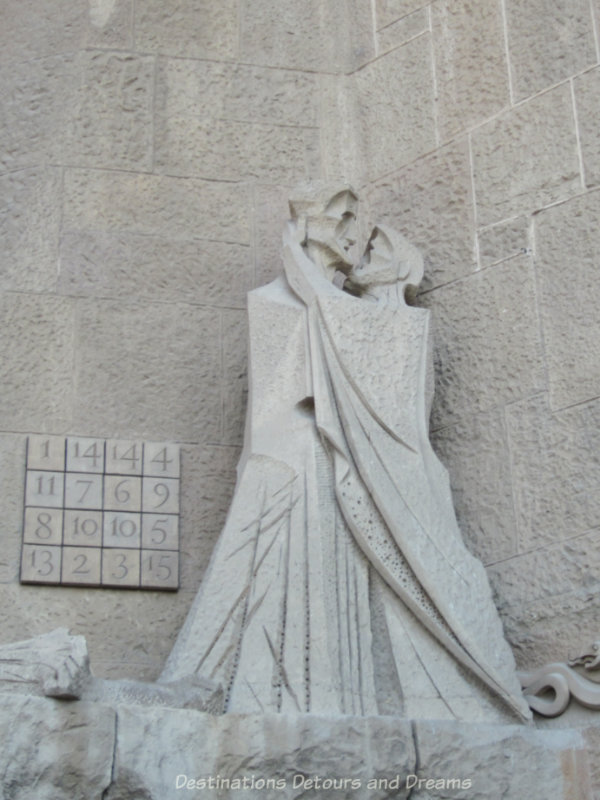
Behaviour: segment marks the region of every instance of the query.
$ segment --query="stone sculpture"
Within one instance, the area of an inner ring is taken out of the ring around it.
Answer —
[[[297,193],[290,202],[292,218],[283,235],[284,276],[249,294],[250,346],[250,387],[245,442],[229,516],[200,590],[160,680],[167,681],[195,674],[224,685],[226,712],[296,712],[404,715],[408,717],[500,721],[509,713],[527,720],[531,713],[522,698],[511,651],[505,641],[483,566],[466,551],[455,519],[447,473],[435,455],[428,440],[428,414],[433,391],[428,311],[405,304],[406,289],[420,282],[424,268],[420,254],[403,236],[382,225],[374,230],[360,265],[351,264],[357,199],[353,190],[318,187]]]

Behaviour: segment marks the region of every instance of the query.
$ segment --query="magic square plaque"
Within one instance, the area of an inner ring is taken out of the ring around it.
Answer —
[[[26,471],[20,580],[24,583],[140,589],[177,590],[179,585],[179,517],[180,451],[176,444],[91,438],[30,435],[27,442]]]

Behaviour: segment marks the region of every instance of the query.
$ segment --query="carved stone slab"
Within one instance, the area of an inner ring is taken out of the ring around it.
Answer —
[[[22,540],[21,583],[177,590],[179,583],[179,495],[180,461],[179,446],[174,444],[92,438],[31,435],[28,439]]]

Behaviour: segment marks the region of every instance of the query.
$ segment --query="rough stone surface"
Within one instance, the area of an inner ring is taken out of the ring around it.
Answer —
[[[427,5],[423,0],[375,0],[376,27],[379,29],[383,28],[419,9]]]
[[[482,268],[514,256],[531,252],[531,224],[528,217],[520,217],[515,219],[504,221],[498,224],[478,231],[479,259]]]
[[[593,192],[546,211],[535,218],[536,260],[540,286],[540,300],[549,376],[550,404],[554,409],[597,397],[600,393],[600,371],[598,367],[597,348],[600,326],[595,298],[600,288],[600,277],[597,266],[600,235],[596,221],[600,210],[600,194]],[[565,264],[571,265],[572,278],[569,282],[570,292],[565,292]]]
[[[600,70],[596,68],[574,79],[574,85],[576,102],[579,136],[582,153],[585,182],[586,186],[597,186],[600,181],[600,139],[597,123],[597,110],[600,99]]]
[[[449,465],[451,485],[459,526],[471,551],[486,564],[491,563],[516,553],[515,519],[511,487],[510,460],[506,427],[502,411],[496,410],[472,417],[463,422],[437,431],[432,434],[432,441],[443,463]]]
[[[0,177],[0,203],[4,212],[0,215],[0,239],[2,243],[3,255],[0,267],[0,290],[52,292],[56,285],[60,213],[60,208],[55,202],[60,190],[60,174],[58,169],[46,168],[35,168],[15,171]]]
[[[3,433],[0,437],[0,484],[3,488],[3,513],[0,522],[0,539],[2,543],[2,548],[0,552],[0,583],[12,583],[18,579],[20,562],[21,540],[21,530],[23,515],[23,495],[26,445],[24,436]]]
[[[226,444],[235,445],[242,445],[247,395],[248,328],[247,313],[231,310],[222,312],[223,330],[223,430],[221,441]]]
[[[420,296],[420,303],[432,310],[436,348],[436,383],[442,388],[433,399],[432,423],[434,428],[452,424],[461,418],[521,399],[543,388],[544,378],[540,330],[536,310],[535,284],[531,259],[524,256],[498,265],[453,284]],[[474,308],[478,309],[477,315],[471,314]],[[469,326],[464,324],[468,316]]]
[[[219,312],[185,304],[135,303],[116,301],[79,300],[77,305],[76,332],[76,355],[73,373],[78,388],[73,417],[75,429],[118,438],[135,437],[199,441],[217,441],[221,430],[219,326]]]
[[[147,0],[135,6],[135,49],[145,52],[158,53],[182,57],[232,59],[238,55],[238,17],[237,2],[233,0],[224,0],[217,5],[207,0],[191,3],[187,2],[165,3],[160,0]]]
[[[59,292],[66,295],[171,302],[191,302],[206,305],[245,307],[247,293],[252,287],[254,281],[253,254],[248,246],[233,243],[199,240],[178,240],[126,232],[77,231],[64,233],[60,245],[60,273],[58,282]]]
[[[468,146],[465,140],[442,148],[435,155],[424,157],[400,172],[374,183],[367,194],[368,215],[371,220],[380,219],[403,231],[421,249],[425,262],[425,275],[420,290],[426,290],[449,282],[475,270],[473,206]]]
[[[0,703],[0,728],[3,745],[0,751],[0,793],[5,800],[29,800],[34,790],[36,800],[101,800],[110,783],[115,739],[115,712],[111,708],[88,703],[76,703],[15,695],[2,697]]]
[[[255,261],[255,270],[254,287],[262,286],[274,279],[282,273],[281,254],[281,222],[289,216],[288,198],[289,192],[287,188],[276,186],[272,187],[258,185],[254,187],[255,230],[254,239]]]
[[[479,225],[487,225],[524,212],[530,212],[576,193],[581,187],[570,87],[562,85],[510,110],[499,117],[477,128],[472,135],[475,191]]]
[[[425,32],[429,32],[429,15],[426,7],[417,10],[410,14],[376,31],[377,47],[379,54],[387,52],[397,46],[401,45]]]
[[[598,401],[553,413],[549,408],[547,395],[541,395],[510,406],[506,411],[511,457],[519,546],[519,550],[527,550],[574,536],[596,526],[600,515],[600,460],[598,456],[599,437],[596,430],[600,420],[600,405]]]
[[[436,79],[439,101],[437,105],[438,121],[442,140],[455,133],[483,121],[505,107],[509,101],[509,91],[501,5],[495,0],[438,0],[431,5]]]
[[[65,175],[63,222],[65,229],[121,231],[158,235],[174,239],[204,238],[248,244],[250,235],[248,191],[232,184],[163,176],[104,171],[66,170]]]
[[[429,36],[423,36],[409,42],[372,62],[355,74],[358,109],[357,132],[363,147],[363,161],[364,175],[373,180],[410,162],[435,147],[435,136],[433,118],[433,87],[431,69],[431,42]]]
[[[563,80],[597,62],[590,2],[586,0],[535,0],[524,4],[518,0],[506,0],[508,43],[515,102]]]
[[[19,293],[5,293],[0,298],[1,316],[4,322],[0,343],[3,355],[0,367],[0,383],[4,387],[0,403],[0,414],[7,430],[55,432],[62,431],[71,419],[74,315],[72,300],[45,295],[31,295]]]

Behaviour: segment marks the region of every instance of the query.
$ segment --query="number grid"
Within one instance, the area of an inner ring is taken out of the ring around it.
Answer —
[[[35,435],[31,434],[27,441],[20,581],[24,583],[67,586],[172,590],[179,589],[179,514],[180,458],[179,446],[172,443]]]

